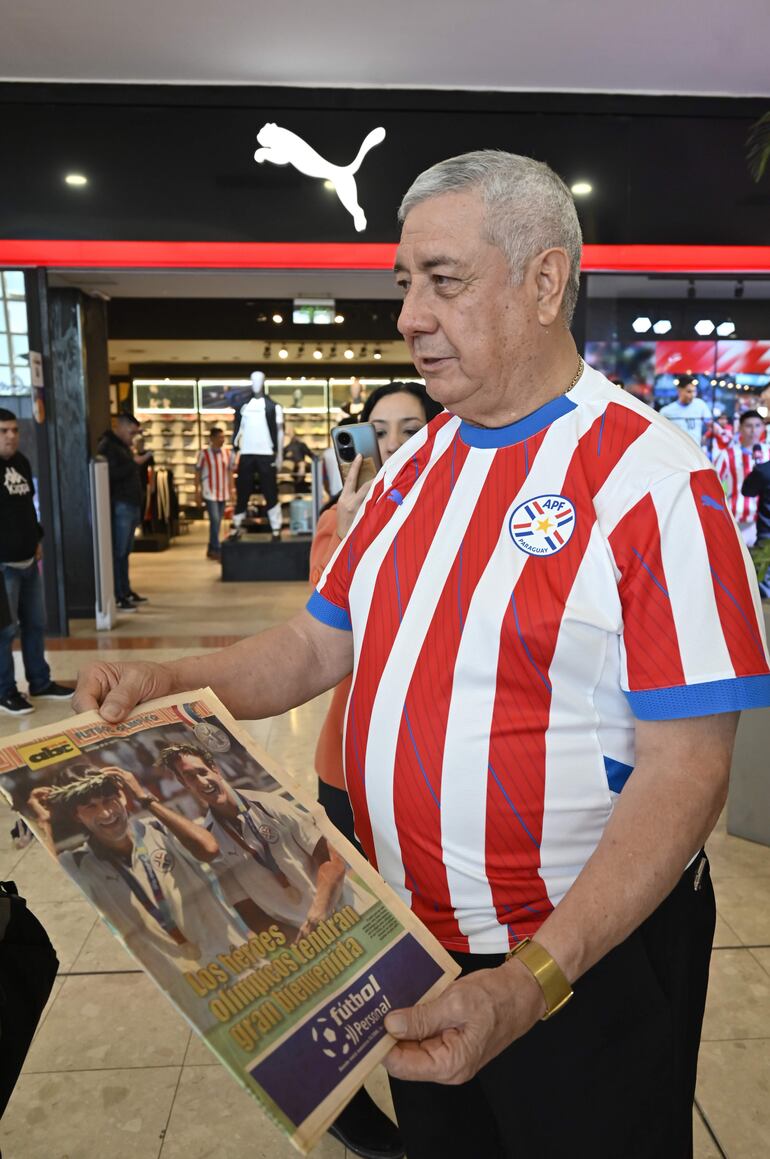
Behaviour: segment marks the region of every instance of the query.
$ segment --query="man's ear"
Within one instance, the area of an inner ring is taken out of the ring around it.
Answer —
[[[553,324],[560,315],[562,301],[570,277],[570,262],[565,250],[561,248],[551,248],[540,253],[533,258],[527,272],[527,280],[531,282],[535,296],[538,320],[542,326],[547,327]]]

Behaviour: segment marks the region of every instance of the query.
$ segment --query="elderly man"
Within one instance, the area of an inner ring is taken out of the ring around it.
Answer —
[[[329,687],[354,668],[346,730],[347,781],[360,840],[377,868],[461,963],[464,975],[436,1001],[388,1016],[387,1027],[399,1041],[388,1058],[398,1116],[409,1158],[584,1154],[607,1159],[682,1159],[690,1153],[692,1099],[715,907],[703,845],[723,806],[738,710],[770,701],[770,673],[754,579],[716,476],[704,457],[652,411],[581,363],[568,328],[578,289],[581,233],[568,188],[545,165],[504,153],[480,152],[445,161],[420,176],[404,198],[396,274],[404,299],[399,325],[431,395],[448,409],[388,460],[304,612],[289,623],[207,658],[166,664],[94,665],[82,678],[77,704],[119,721],[137,701],[193,686],[202,672],[238,716],[279,713]]]

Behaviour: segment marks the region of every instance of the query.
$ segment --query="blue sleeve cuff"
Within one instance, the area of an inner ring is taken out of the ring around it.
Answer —
[[[640,720],[657,720],[680,719],[765,707],[770,707],[770,674],[757,676],[739,677],[696,684],[644,691],[626,691],[625,695],[634,714]]]
[[[316,590],[311,596],[306,606],[309,613],[319,621],[331,627],[343,630],[352,630],[352,624],[347,610],[339,607],[327,599]]]

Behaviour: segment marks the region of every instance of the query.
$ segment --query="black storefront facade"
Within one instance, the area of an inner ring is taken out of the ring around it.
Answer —
[[[51,628],[66,633],[68,617],[92,615],[93,587],[87,495],[87,460],[109,419],[108,333],[128,335],[141,323],[145,337],[184,337],[216,313],[222,338],[270,338],[274,332],[251,311],[198,301],[182,312],[174,302],[104,300],[77,289],[50,288],[48,271],[103,269],[317,269],[386,270],[392,259],[399,199],[417,172],[443,157],[478,148],[502,148],[547,160],[569,183],[588,182],[591,195],[576,198],[586,239],[585,284],[575,322],[577,344],[610,370],[641,376],[635,360],[656,357],[635,347],[646,342],[685,343],[712,338],[693,329],[700,323],[734,327],[726,337],[751,344],[770,338],[770,179],[755,184],[746,164],[746,137],[768,104],[761,100],[413,91],[45,85],[0,85],[0,139],[5,164],[0,175],[0,271],[24,273],[26,333],[5,339],[14,394],[0,400],[23,418],[24,439],[40,480],[41,513],[49,541],[46,581]],[[364,231],[322,179],[304,175],[293,165],[255,164],[256,135],[266,123],[294,132],[327,162],[347,166],[373,128],[383,127],[385,139],[373,146],[356,174],[357,196],[367,221]],[[721,382],[715,365],[702,379],[718,393],[745,388],[736,369]],[[383,337],[393,325],[393,302],[378,321]],[[67,175],[85,175],[87,186],[66,185]],[[322,336],[309,326],[301,334],[309,343]],[[357,339],[351,308],[351,330],[340,338]],[[4,372],[0,334],[0,392]],[[178,373],[215,369],[185,366]],[[40,370],[29,352],[42,354]]]

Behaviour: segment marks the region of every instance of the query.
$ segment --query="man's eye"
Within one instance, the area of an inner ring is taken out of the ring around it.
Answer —
[[[408,291],[410,283],[406,278],[396,279],[396,287],[405,295]]]

